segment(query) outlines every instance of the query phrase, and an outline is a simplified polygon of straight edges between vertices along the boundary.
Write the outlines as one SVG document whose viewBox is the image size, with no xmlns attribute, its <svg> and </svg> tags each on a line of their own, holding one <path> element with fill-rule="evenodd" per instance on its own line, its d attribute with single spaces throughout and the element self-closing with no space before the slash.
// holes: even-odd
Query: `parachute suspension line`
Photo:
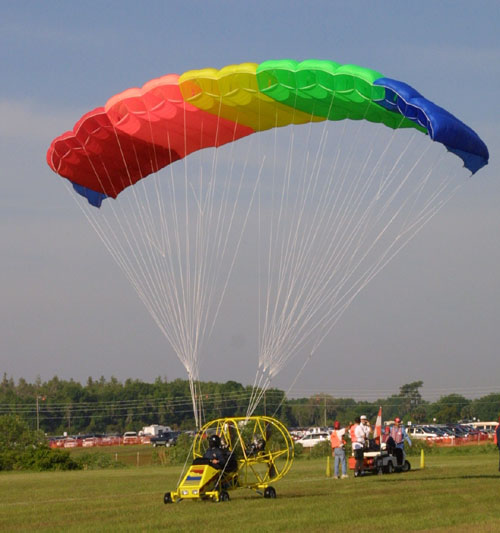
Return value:
<svg viewBox="0 0 500 533">
<path fill-rule="evenodd" d="M 275 258 L 281 265 L 281 270 L 278 279 L 278 285 L 277 296 L 275 300 L 275 306 L 273 312 L 273 322 L 275 322 L 276 316 L 277 306 L 282 288 L 284 279 L 283 275 L 284 271 L 283 269 L 288 263 L 290 258 L 283 254 L 283 249 L 282 247 L 281 259 Z M 260 363 L 259 367 L 263 367 L 263 370 L 266 371 L 268 363 L 266 360 L 270 354 L 266 354 L 265 350 L 261 350 Z M 267 317 L 269 316 L 269 302 L 271 294 L 271 283 L 268 282 L 267 296 L 266 315 L 265 325 L 268 323 Z M 317 150 L 317 154 L 321 151 L 326 132 L 326 120 L 319 145 Z M 292 163 L 292 159 L 291 155 L 293 147 L 293 136 L 289 145 L 290 156 L 289 157 L 289 169 L 291 169 Z M 301 173 L 305 178 L 306 174 L 305 169 L 309 155 L 309 150 L 306 157 L 303 161 L 303 169 Z M 273 232 L 271 229 L 270 233 L 269 258 L 271 258 L 271 251 L 273 247 L 272 241 L 273 237 Z M 312 126 L 312 118 L 310 121 L 308 133 L 307 146 L 309 146 L 310 135 Z M 298 204 L 301 194 L 299 193 L 296 198 L 296 208 L 298 208 Z M 300 224 L 298 222 L 296 226 L 295 236 L 296 238 Z M 268 268 L 268 280 L 271 280 L 270 268 Z M 333 101 L 333 95 L 332 97 L 328 114 L 329 115 Z M 292 236 L 292 230 L 289 233 L 288 245 Z M 273 172 L 273 186 L 276 182 L 275 175 Z M 280 215 L 282 211 L 283 200 L 280 204 Z M 296 246 L 293 247 L 290 255 L 293 255 Z M 270 226 L 273 228 L 273 218 Z M 263 346 L 263 342 L 261 339 L 260 346 Z M 274 160 L 276 162 L 276 150 Z M 287 244 L 286 248 L 288 251 L 289 247 Z M 319 158 L 316 154 L 316 160 Z M 279 228 L 279 219 L 277 225 Z M 274 164 L 274 169 L 277 167 Z M 272 263 L 269 260 L 269 265 Z"/>
<path fill-rule="evenodd" d="M 402 147 L 397 147 L 395 131 L 382 149 L 377 149 L 378 134 L 362 139 L 360 122 L 352 135 L 347 133 L 348 121 L 344 121 L 339 142 L 331 140 L 326 120 L 315 143 L 312 125 L 287 128 L 289 143 L 285 151 L 278 141 L 278 128 L 274 128 L 274 141 L 265 146 L 272 151 L 269 180 L 262 180 L 266 155 L 261 153 L 260 136 L 251 136 L 238 180 L 234 157 L 227 172 L 220 172 L 219 150 L 213 148 L 207 174 L 202 160 L 209 150 L 199 152 L 199 171 L 193 173 L 190 167 L 195 157 L 183 158 L 183 179 L 177 181 L 173 172 L 181 163 L 169 165 L 170 179 L 160 181 L 156 175 L 126 190 L 118 203 L 110 199 L 101 211 L 78 204 L 105 246 L 136 290 L 142 301 L 188 371 L 196 423 L 200 424 L 203 417 L 202 396 L 199 381 L 199 355 L 201 343 L 213 330 L 256 195 L 258 199 L 258 236 L 265 253 L 259 249 L 259 365 L 247 412 L 252 414 L 277 373 L 301 350 L 308 350 L 307 362 L 359 292 L 384 268 L 449 200 L 459 187 L 451 174 L 445 179 L 432 177 L 444 153 L 423 174 L 417 169 L 428 160 L 426 151 L 434 144 L 428 142 L 426 150 L 412 149 L 423 136 L 415 132 Z M 246 209 L 239 211 L 254 138 L 258 141 L 257 173 Z M 158 157 L 154 141 L 150 165 L 157 168 Z M 100 177 L 86 155 L 100 183 L 109 178 L 107 168 Z M 132 182 L 131 173 L 123 155 L 125 166 L 124 181 Z M 270 190 L 270 198 L 263 193 L 263 181 Z M 230 267 L 221 274 L 224 259 Z M 230 143 L 231 156 L 237 142 Z M 187 136 L 184 131 L 184 144 L 187 151 Z M 142 165 L 135 151 L 138 169 Z"/>
<path fill-rule="evenodd" d="M 268 382 L 281 370 L 285 363 L 309 342 L 313 342 L 309 359 L 355 297 L 377 273 L 384 268 L 449 200 L 460 186 L 450 189 L 453 175 L 447 180 L 439 179 L 438 187 L 430 175 L 437 169 L 439 160 L 422 175 L 415 170 L 426 158 L 426 149 L 405 169 L 407 157 L 414 140 L 419 134 L 415 132 L 392 163 L 390 149 L 396 137 L 395 131 L 382 152 L 375 150 L 376 139 L 372 138 L 364 157 L 356 161 L 353 154 L 357 152 L 352 135 L 349 139 L 348 157 L 338 162 L 344 138 L 337 145 L 337 150 L 329 169 L 327 183 L 320 187 L 318 178 L 323 177 L 326 136 L 321 138 L 317 146 L 316 156 L 310 165 L 310 153 L 307 149 L 300 169 L 311 168 L 310 172 L 302 172 L 301 180 L 310 179 L 308 184 L 300 180 L 295 182 L 297 194 L 293 197 L 290 186 L 293 180 L 290 173 L 293 164 L 295 136 L 291 132 L 288 152 L 289 160 L 283 174 L 281 194 L 277 195 L 277 178 L 273 173 L 273 212 L 266 226 L 259 210 L 259 232 L 261 236 L 264 227 L 268 228 L 267 287 L 263 314 L 259 314 L 259 342 L 260 346 L 259 367 L 254 386 Z M 286 212 L 289 207 L 295 217 L 289 221 Z M 261 389 L 252 404 L 257 405 L 262 394 Z M 315 343 L 312 335 L 320 331 L 319 339 Z M 315 204 L 312 214 L 305 212 Z M 430 183 L 434 192 L 427 193 Z M 374 153 L 381 153 L 377 160 Z"/>
<path fill-rule="evenodd" d="M 236 166 L 234 157 L 228 173 L 219 172 L 218 150 L 213 149 L 207 178 L 203 161 L 209 149 L 198 153 L 200 165 L 196 180 L 192 180 L 191 165 L 196 158 L 183 158 L 183 182 L 176 180 L 174 167 L 178 168 L 181 163 L 168 165 L 169 179 L 159 179 L 167 176 L 153 175 L 123 192 L 118 203 L 110 198 L 100 210 L 77 202 L 90 224 L 138 294 L 150 314 L 188 371 L 195 415 L 198 423 L 202 420 L 201 392 L 199 388 L 199 351 L 202 340 L 212 332 L 226 291 L 258 188 L 264 166 L 264 158 L 260 163 L 255 181 L 249 194 L 244 190 L 252 145 L 250 143 L 239 178 L 235 178 Z M 154 151 L 149 162 L 157 169 L 158 154 L 152 137 Z M 132 182 L 127 160 L 122 156 L 128 183 Z M 221 183 L 222 192 L 218 195 L 218 175 L 225 176 Z M 108 173 L 98 176 L 93 166 L 98 181 L 102 184 Z M 229 262 L 229 268 L 221 273 L 221 264 Z M 187 140 L 184 132 L 184 146 L 187 151 Z M 141 169 L 141 163 L 136 156 L 136 165 Z M 229 144 L 232 152 L 237 142 Z M 119 146 L 121 139 L 114 133 Z M 236 181 L 236 191 L 230 190 Z"/>
<path fill-rule="evenodd" d="M 249 402 L 246 415 L 248 417 L 252 416 L 255 410 L 258 406 L 262 399 L 265 393 L 268 389 L 271 383 L 271 380 L 269 376 L 266 377 L 262 374 L 261 374 L 258 381 L 255 382 Z"/>
<path fill-rule="evenodd" d="M 192 398 L 193 410 L 195 421 L 195 426 L 198 431 L 203 426 L 205 422 L 204 408 L 203 401 L 203 396 L 201 388 L 201 383 L 199 380 L 199 376 L 193 376 L 190 374 L 188 374 L 188 378 L 190 387 L 191 396 Z"/>
<path fill-rule="evenodd" d="M 332 330 L 350 304 L 355 298 L 378 273 L 399 253 L 438 212 L 453 197 L 463 184 L 456 184 L 451 191 L 447 192 L 445 198 L 440 200 L 438 204 L 428 210 L 426 216 L 419 217 L 418 227 L 416 223 L 412 225 L 412 233 L 393 250 L 391 254 L 386 253 L 383 261 L 381 260 L 367 273 L 361 283 L 359 283 L 355 291 L 352 291 L 349 297 L 336 311 L 325 326 L 324 331 L 319 339 L 315 343 L 311 351 L 311 355 L 315 352 L 325 338 Z M 452 176 L 450 180 L 456 180 L 456 176 Z"/>
<path fill-rule="evenodd" d="M 262 333 L 261 325 L 262 321 L 261 313 L 262 307 L 262 275 L 261 271 L 262 267 L 262 257 L 261 246 L 257 245 L 257 261 L 258 299 L 257 319 L 258 323 L 258 333 L 257 337 L 258 347 L 260 345 Z M 277 102 L 274 102 L 275 108 L 275 113 L 274 118 L 275 122 L 273 130 L 273 156 L 271 159 L 273 167 L 271 173 L 271 183 L 274 183 L 276 159 L 277 131 L 278 123 Z M 263 201 L 262 196 L 262 189 L 260 186 L 259 189 L 257 211 L 257 223 L 258 227 L 257 234 L 257 242 L 260 243 L 262 238 L 262 205 Z M 258 116 L 259 132 L 261 129 L 261 101 L 259 98 L 258 103 Z M 261 155 L 262 147 L 261 136 L 259 136 L 258 145 L 257 144 L 259 158 L 263 159 Z M 252 391 L 255 391 L 255 381 Z M 273 185 L 270 190 L 274 191 Z"/>
<path fill-rule="evenodd" d="M 257 174 L 254 185 L 251 191 L 250 199 L 243 219 L 241 230 L 239 233 L 228 271 L 224 281 L 219 302 L 216 308 L 210 329 L 210 333 L 212 332 L 229 282 L 238 254 L 253 205 L 260 184 L 265 162 L 264 157 L 261 161 Z M 238 202 L 243 190 L 243 181 L 246 174 L 249 161 L 251 148 L 252 144 L 250 144 L 239 181 L 236 196 L 236 200 L 229 214 L 229 227 L 232 226 L 237 213 Z M 212 256 L 218 257 L 220 262 L 226 255 L 228 245 L 229 231 L 222 240 L 222 231 L 219 240 L 221 244 L 217 248 L 218 253 Z M 219 217 L 220 225 L 222 227 L 226 217 L 224 213 L 224 217 Z M 229 176 L 228 183 L 223 189 L 227 191 L 229 188 Z M 231 176 L 234 168 L 234 161 L 231 167 Z"/>
<path fill-rule="evenodd" d="M 292 381 L 283 395 L 281 400 L 275 409 L 271 416 L 274 418 L 283 404 L 287 399 L 290 392 L 294 387 L 298 379 L 307 365 L 314 354 L 314 350 L 311 350 L 305 359 L 302 365 Z"/>
<path fill-rule="evenodd" d="M 262 346 L 262 338 L 263 334 L 262 323 L 266 324 L 268 320 L 270 300 L 269 302 L 269 291 L 264 299 L 262 296 L 262 259 L 261 246 L 257 245 L 258 267 L 258 346 Z M 259 357 L 259 362 L 247 411 L 247 417 L 252 415 L 259 403 L 262 395 L 269 385 L 267 377 L 265 379 L 266 366 Z M 275 106 L 275 123 L 272 129 L 273 140 L 272 144 L 273 150 L 271 173 L 271 202 L 270 204 L 271 210 L 274 205 L 276 192 L 276 178 L 278 155 L 278 105 L 276 101 Z M 262 235 L 262 191 L 259 195 L 258 212 L 258 233 L 257 238 L 259 244 L 263 238 Z M 273 246 L 273 227 L 274 219 L 271 217 L 270 228 L 268 233 L 269 245 L 270 250 Z M 271 256 L 269 253 L 267 264 L 267 277 L 269 278 L 272 267 L 271 262 Z M 263 299 L 266 301 L 264 316 L 263 321 L 262 308 Z M 260 154 L 262 144 L 259 136 L 258 148 Z M 260 111 L 259 113 L 259 122 L 260 120 Z"/>
<path fill-rule="evenodd" d="M 158 295 L 156 301 L 155 308 L 159 310 L 160 319 L 164 324 L 168 317 L 168 310 L 163 312 L 161 303 L 169 300 L 166 292 L 162 274 L 164 271 L 164 266 L 157 263 L 158 258 L 164 262 L 165 254 L 155 255 L 153 248 L 144 243 L 144 251 L 148 256 L 146 266 L 149 266 L 151 272 L 154 276 L 154 280 L 152 284 L 151 297 L 154 298 L 156 289 Z M 140 229 L 137 232 L 143 234 L 147 231 L 147 227 L 144 223 L 144 217 L 147 212 L 140 202 L 138 197 L 136 187 L 131 190 L 132 196 L 136 201 L 135 208 L 131 207 L 130 211 L 136 222 L 136 227 Z M 161 201 L 161 193 L 157 200 L 160 212 L 164 211 L 164 207 Z M 143 194 L 149 208 L 149 212 L 151 212 L 148 194 Z M 148 239 L 153 243 L 154 235 Z M 137 220 L 136 212 L 139 214 L 140 220 Z M 129 221 L 126 215 L 122 220 Z M 145 182 L 140 182 L 144 189 Z M 165 230 L 162 228 L 162 234 L 165 235 Z M 160 215 L 159 220 L 165 220 Z M 152 213 L 149 219 L 153 220 Z M 158 185 L 155 189 L 159 192 Z M 179 339 L 175 342 L 179 345 Z M 132 231 L 133 236 L 137 233 Z M 156 186 L 157 181 L 153 180 Z M 166 226 L 163 222 L 163 228 Z M 160 293 L 160 288 L 163 291 Z"/>
<path fill-rule="evenodd" d="M 391 254 L 389 254 L 402 235 L 408 233 L 408 229 L 400 232 L 400 233 L 391 244 L 376 263 L 369 269 L 365 273 L 352 287 L 351 294 L 348 298 L 344 297 L 344 302 L 338 301 L 342 304 L 339 311 L 335 315 L 336 319 L 347 307 L 352 300 L 369 281 L 401 250 L 413 237 L 430 219 L 445 202 L 441 202 L 441 205 L 428 214 L 427 219 L 420 217 L 418 221 L 420 227 L 414 229 L 414 232 L 407 239 L 404 243 L 400 243 L 400 247 L 396 251 Z M 317 344 L 321 343 L 319 340 Z M 416 224 L 411 225 L 415 226 Z"/>
<path fill-rule="evenodd" d="M 270 313 L 271 283 L 267 284 L 264 330 L 261 311 L 262 303 L 262 293 L 261 248 L 259 245 L 258 249 L 259 309 L 259 335 L 258 335 L 260 351 L 259 363 L 253 388 L 253 394 L 246 416 L 251 416 L 271 383 L 271 377 L 268 371 L 269 359 L 262 348 L 264 344 L 264 336 L 269 337 L 269 331 L 266 327 Z M 273 268 L 278 268 L 278 295 L 283 289 L 286 265 L 296 256 L 296 240 L 298 235 L 299 225 L 297 223 L 295 232 L 290 231 L 286 240 L 282 239 L 280 259 L 276 258 L 275 263 L 271 261 L 272 257 L 270 252 L 273 248 L 273 244 L 280 238 L 279 233 L 274 234 L 274 227 L 280 229 L 279 220 L 275 226 L 273 217 L 271 216 L 269 236 L 268 272 L 267 279 L 271 280 L 271 272 Z M 301 197 L 307 194 L 312 182 L 305 184 L 306 170 L 309 158 L 309 149 L 303 161 L 301 173 L 304 177 L 301 191 L 296 195 L 294 211 L 302 212 L 304 207 L 299 205 Z M 277 144 L 277 124 L 275 124 L 274 132 L 272 178 L 272 201 L 270 205 L 274 206 L 274 200 L 276 193 Z M 289 144 L 288 169 L 288 177 L 292 176 L 293 147 L 293 133 L 295 120 L 292 120 L 291 133 L 291 140 Z M 325 120 L 320 141 L 316 149 L 316 163 L 319 155 L 326 145 L 327 131 Z M 258 242 L 262 241 L 262 223 L 261 212 L 259 208 L 258 219 Z M 308 127 L 306 146 L 310 145 L 313 122 L 312 115 Z M 288 196 L 288 190 L 284 194 L 282 189 L 279 212 L 281 216 L 283 206 Z M 273 322 L 275 322 L 277 311 L 278 298 L 276 298 L 274 309 L 272 310 Z M 332 96 L 327 117 L 330 113 L 334 98 Z M 313 196 L 317 183 L 313 182 Z M 295 116 L 296 109 L 293 105 L 293 116 Z M 313 164 L 312 175 L 316 172 Z M 290 245 L 293 240 L 293 247 L 290 251 Z"/>
<path fill-rule="evenodd" d="M 273 321 L 276 322 L 276 315 L 280 294 L 283 289 L 285 269 L 289 263 L 290 255 L 295 254 L 296 256 L 297 239 L 295 238 L 294 248 L 292 246 L 290 253 L 283 252 L 283 246 L 281 249 L 281 256 L 276 257 L 275 261 L 280 263 L 281 267 L 279 273 L 277 287 L 278 285 L 277 293 L 278 295 L 275 301 L 275 307 L 273 311 Z M 268 283 L 267 301 L 269 301 L 271 297 L 271 291 L 272 287 L 271 283 Z M 300 227 L 301 218 L 298 217 L 298 221 L 296 225 L 295 233 L 295 237 Z M 290 231 L 288 241 L 289 243 L 293 235 L 292 230 Z M 271 253 L 274 248 L 272 242 L 269 249 Z M 283 200 L 280 204 L 280 210 L 283 211 Z M 296 211 L 298 209 L 298 205 L 296 202 L 295 209 Z M 270 335 L 274 335 L 276 333 L 272 331 Z M 279 220 L 276 226 L 279 227 Z M 291 168 L 291 164 L 289 164 L 289 169 Z M 290 145 L 293 141 L 292 137 Z M 305 190 L 303 186 L 301 190 Z M 299 210 L 300 213 L 303 210 Z M 319 149 L 321 150 L 321 145 Z"/>
<path fill-rule="evenodd" d="M 353 286 L 355 290 L 352 290 L 350 295 L 331 318 L 330 325 L 326 328 L 324 333 L 321 338 L 317 341 L 313 349 L 315 351 L 323 339 L 331 330 L 338 321 L 343 313 L 361 290 L 397 255 L 420 230 L 454 194 L 460 185 L 457 185 L 453 191 L 448 194 L 448 197 L 432 210 L 428 213 L 427 218 L 420 217 L 419 226 L 414 229 L 413 233 L 407 236 L 406 240 L 401 242 L 399 246 L 393 252 L 392 249 L 398 241 L 403 233 L 400 234 L 382 256 L 378 262 L 357 282 L 357 287 Z M 392 250 L 391 254 L 387 253 Z"/>
<path fill-rule="evenodd" d="M 158 317 L 154 315 L 154 312 L 145 297 L 144 291 L 137 282 L 137 277 L 134 273 L 133 263 L 128 258 L 119 238 L 106 217 L 103 217 L 103 226 L 99 223 L 95 214 L 95 210 L 87 206 L 87 210 L 84 213 L 94 229 L 99 236 L 106 247 L 122 269 L 129 280 L 136 289 L 140 297 L 153 314 L 153 317 L 158 324 Z M 135 262 L 140 265 L 139 259 L 135 254 L 135 249 L 129 238 L 129 233 L 123 230 L 123 226 L 118 227 L 122 232 L 126 247 L 132 251 Z M 120 218 L 112 201 L 110 207 L 116 221 Z M 87 156 L 97 178 L 102 186 L 102 177 L 98 175 L 88 155 Z M 104 225 L 110 233 L 110 239 L 103 227 Z M 143 278 L 149 283 L 151 281 L 146 278 L 143 271 Z M 126 170 L 128 171 L 127 165 L 125 164 Z M 118 205 L 121 209 L 121 204 Z M 118 137 L 117 141 L 119 145 Z"/>
<path fill-rule="evenodd" d="M 187 465 L 188 461 L 192 456 L 194 446 L 195 442 L 195 439 L 191 439 L 191 444 L 189 450 L 186 454 L 186 458 L 182 468 L 177 482 L 177 486 L 179 486 L 182 478 L 184 477 L 185 473 L 187 470 Z"/>
<path fill-rule="evenodd" d="M 201 427 L 200 423 L 199 412 L 199 405 L 197 401 L 197 395 L 195 378 L 192 374 L 188 372 L 188 379 L 190 390 L 192 400 L 193 410 L 195 420 L 195 424 L 197 431 Z"/>
<path fill-rule="evenodd" d="M 217 224 L 215 233 L 217 236 L 211 261 L 215 262 L 216 258 L 220 263 L 226 255 L 228 245 L 229 231 L 224 234 L 221 230 L 229 219 L 229 229 L 232 225 L 237 211 L 238 203 L 243 187 L 243 179 L 246 174 L 248 164 L 251 145 L 250 144 L 239 181 L 236 195 L 236 199 L 231 209 L 229 209 L 229 203 L 228 194 L 234 168 L 234 161 L 231 156 L 232 163 L 223 188 L 223 200 L 220 205 L 219 211 L 217 217 Z M 256 179 L 248 206 L 231 260 L 229 268 L 224 280 L 220 298 L 216 306 L 212 322 L 210 328 L 210 334 L 214 327 L 220 309 L 238 253 L 257 189 L 260 181 L 264 161 L 262 161 Z M 210 286 L 214 289 L 219 269 L 217 265 L 213 270 L 214 274 L 214 278 Z M 214 165 L 213 170 L 213 182 L 215 182 L 216 169 Z M 233 142 L 231 145 L 231 154 L 234 148 Z M 209 296 L 210 301 L 213 292 Z M 207 310 L 211 306 L 206 306 Z M 218 153 L 214 150 L 214 154 Z"/>
</svg>

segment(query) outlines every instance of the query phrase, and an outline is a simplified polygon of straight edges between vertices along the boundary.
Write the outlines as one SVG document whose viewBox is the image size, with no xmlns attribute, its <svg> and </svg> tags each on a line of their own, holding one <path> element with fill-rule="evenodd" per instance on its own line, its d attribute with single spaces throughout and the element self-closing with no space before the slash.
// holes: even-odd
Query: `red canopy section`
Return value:
<svg viewBox="0 0 500 533">
<path fill-rule="evenodd" d="M 180 158 L 176 152 L 136 139 L 114 127 L 102 106 L 86 114 L 76 123 L 73 130 L 65 133 L 53 141 L 47 154 L 47 160 L 52 169 L 60 175 L 67 178 L 72 182 L 92 190 L 115 198 L 122 190 L 138 181 L 138 180 Z"/>
<path fill-rule="evenodd" d="M 130 89 L 111 98 L 104 107 L 97 108 L 81 117 L 72 130 L 56 138 L 52 143 L 47 154 L 48 165 L 56 172 L 76 184 L 96 192 L 115 197 L 124 189 L 146 176 L 195 151 L 209 147 L 217 147 L 253 133 L 253 129 L 199 109 L 183 100 L 178 85 L 179 75 L 168 75 L 148 82 L 142 89 Z"/>
</svg>

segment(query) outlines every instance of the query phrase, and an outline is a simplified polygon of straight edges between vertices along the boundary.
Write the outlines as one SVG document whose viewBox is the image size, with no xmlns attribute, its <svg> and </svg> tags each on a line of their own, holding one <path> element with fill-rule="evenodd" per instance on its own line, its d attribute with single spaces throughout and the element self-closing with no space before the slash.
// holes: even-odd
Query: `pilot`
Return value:
<svg viewBox="0 0 500 533">
<path fill-rule="evenodd" d="M 227 454 L 225 450 L 221 448 L 221 440 L 219 435 L 211 435 L 208 440 L 209 447 L 204 454 L 204 458 L 209 460 L 211 465 L 215 468 L 223 469 L 227 461 Z"/>
</svg>

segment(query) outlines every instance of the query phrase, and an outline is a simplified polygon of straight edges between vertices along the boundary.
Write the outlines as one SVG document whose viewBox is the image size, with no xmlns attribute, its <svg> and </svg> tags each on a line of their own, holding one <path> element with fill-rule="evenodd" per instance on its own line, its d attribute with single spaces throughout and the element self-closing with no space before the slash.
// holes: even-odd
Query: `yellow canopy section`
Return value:
<svg viewBox="0 0 500 533">
<path fill-rule="evenodd" d="M 272 99 L 259 91 L 256 76 L 257 63 L 244 63 L 243 64 L 226 66 L 220 70 L 210 68 L 188 71 L 181 75 L 178 82 L 184 100 L 197 107 L 210 113 L 252 128 L 256 131 L 263 131 L 274 127 L 324 121 L 325 117 L 318 117 L 282 104 Z"/>
</svg>

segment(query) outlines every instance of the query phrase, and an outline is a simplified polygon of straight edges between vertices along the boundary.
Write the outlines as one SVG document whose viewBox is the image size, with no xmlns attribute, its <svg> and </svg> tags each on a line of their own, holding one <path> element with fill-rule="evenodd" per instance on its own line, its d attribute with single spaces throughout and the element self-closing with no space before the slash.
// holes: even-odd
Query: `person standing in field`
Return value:
<svg viewBox="0 0 500 533">
<path fill-rule="evenodd" d="M 330 439 L 332 450 L 332 454 L 334 458 L 334 479 L 339 479 L 339 463 L 341 463 L 342 471 L 342 479 L 347 478 L 347 469 L 345 451 L 344 447 L 346 443 L 344 437 L 346 430 L 345 428 L 341 428 L 340 422 L 335 421 L 334 425 L 334 429 L 330 435 Z"/>
<path fill-rule="evenodd" d="M 497 425 L 494 436 L 494 441 L 497 446 L 499 450 L 499 455 L 500 453 L 500 416 L 499 416 Z M 500 459 L 499 461 L 499 473 L 500 471 Z"/>
<path fill-rule="evenodd" d="M 354 426 L 351 429 L 351 438 L 352 442 L 353 454 L 356 460 L 355 465 L 355 471 L 354 476 L 358 477 L 363 475 L 364 455 L 364 449 L 366 437 L 366 433 L 364 427 L 361 423 L 360 417 L 356 417 Z"/>
<path fill-rule="evenodd" d="M 371 429 L 370 423 L 365 415 L 360 416 L 361 426 L 362 427 L 365 434 L 365 448 L 369 441 L 369 437 L 372 430 Z"/>
<path fill-rule="evenodd" d="M 390 436 L 394 441 L 396 449 L 396 455 L 399 465 L 403 465 L 405 458 L 404 447 L 405 439 L 411 447 L 412 443 L 404 427 L 401 423 L 401 419 L 396 416 L 394 423 L 390 428 Z"/>
</svg>

